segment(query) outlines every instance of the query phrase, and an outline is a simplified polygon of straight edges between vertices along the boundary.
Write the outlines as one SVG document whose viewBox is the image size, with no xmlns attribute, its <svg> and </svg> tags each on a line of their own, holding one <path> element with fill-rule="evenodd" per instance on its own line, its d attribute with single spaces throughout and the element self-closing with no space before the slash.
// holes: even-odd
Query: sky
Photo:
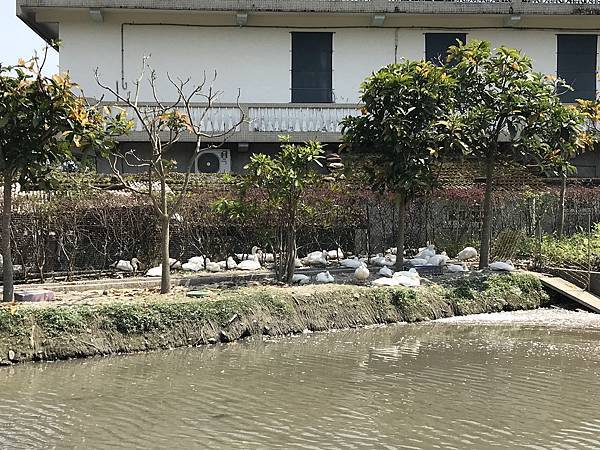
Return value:
<svg viewBox="0 0 600 450">
<path fill-rule="evenodd" d="M 45 41 L 19 19 L 16 17 L 15 8 L 15 0 L 0 0 L 0 61 L 4 64 L 15 64 L 20 57 L 26 59 L 32 56 L 35 50 L 40 54 L 45 45 Z M 58 53 L 51 48 L 44 72 L 48 74 L 58 72 Z"/>
</svg>

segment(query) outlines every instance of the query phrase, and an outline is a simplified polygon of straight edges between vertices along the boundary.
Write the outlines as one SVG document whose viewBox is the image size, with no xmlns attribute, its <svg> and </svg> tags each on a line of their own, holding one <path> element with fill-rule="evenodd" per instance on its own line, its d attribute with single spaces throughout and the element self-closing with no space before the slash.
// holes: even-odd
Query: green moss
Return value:
<svg viewBox="0 0 600 450">
<path fill-rule="evenodd" d="M 548 296 L 538 278 L 529 274 L 515 273 L 513 274 L 495 274 L 487 276 L 477 276 L 458 280 L 448 287 L 448 297 L 453 300 L 456 313 L 460 315 L 487 312 L 494 312 L 536 308 L 548 302 Z"/>
</svg>

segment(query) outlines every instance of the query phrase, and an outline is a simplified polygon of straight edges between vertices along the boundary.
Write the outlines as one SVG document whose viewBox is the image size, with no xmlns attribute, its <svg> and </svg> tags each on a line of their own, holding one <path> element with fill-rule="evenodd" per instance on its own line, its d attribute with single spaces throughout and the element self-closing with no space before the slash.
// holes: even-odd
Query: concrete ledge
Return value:
<svg viewBox="0 0 600 450">
<path fill-rule="evenodd" d="M 532 1 L 525 2 L 517 1 L 427 1 L 393 0 L 180 0 L 175 2 L 171 0 L 17 0 L 18 5 L 22 8 L 51 7 L 72 8 L 144 9 L 196 11 L 245 11 L 290 12 L 381 13 L 429 14 L 524 14 L 549 15 L 600 14 L 600 3 L 596 0 L 580 0 L 572 3 Z"/>
</svg>

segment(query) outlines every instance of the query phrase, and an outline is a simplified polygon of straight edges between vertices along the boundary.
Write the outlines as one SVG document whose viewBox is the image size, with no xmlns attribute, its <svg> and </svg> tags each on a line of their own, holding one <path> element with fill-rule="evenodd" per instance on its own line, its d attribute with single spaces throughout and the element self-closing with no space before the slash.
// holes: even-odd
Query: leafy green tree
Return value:
<svg viewBox="0 0 600 450">
<path fill-rule="evenodd" d="M 74 91 L 78 86 L 66 75 L 43 76 L 42 71 L 46 53 L 41 59 L 37 56 L 28 61 L 21 60 L 14 66 L 0 65 L 0 170 L 3 180 L 2 236 L 3 276 L 3 301 L 12 301 L 14 292 L 11 241 L 12 185 L 17 182 L 25 183 L 39 179 L 58 164 L 73 160 L 72 148 L 92 147 L 104 153 L 112 146 L 111 136 L 121 134 L 127 127 L 127 122 L 119 113 L 114 121 L 105 121 L 103 115 L 95 107 L 88 104 L 83 96 L 77 96 Z"/>
<path fill-rule="evenodd" d="M 591 148 L 594 140 L 593 135 L 586 130 L 585 115 L 579 108 L 572 105 L 562 105 L 555 97 L 554 104 L 549 108 L 548 123 L 539 123 L 540 129 L 536 131 L 543 141 L 546 147 L 543 151 L 545 157 L 541 160 L 544 172 L 559 176 L 561 181 L 559 203 L 557 235 L 560 239 L 564 234 L 565 214 L 565 204 L 568 176 L 576 173 L 576 169 L 571 162 L 572 158 Z"/>
<path fill-rule="evenodd" d="M 406 61 L 385 67 L 367 78 L 361 87 L 362 114 L 357 117 L 349 117 L 342 120 L 344 142 L 366 172 L 369 184 L 373 190 L 394 193 L 398 212 L 397 239 L 397 268 L 403 267 L 406 214 L 406 206 L 412 198 L 431 189 L 436 181 L 436 167 L 441 155 L 460 141 L 453 138 L 455 131 L 453 121 L 449 114 L 452 110 L 453 94 L 455 83 L 444 68 L 425 61 Z"/>
<path fill-rule="evenodd" d="M 448 71 L 457 82 L 455 110 L 462 127 L 463 154 L 479 158 L 484 163 L 486 184 L 483 206 L 480 258 L 480 269 L 489 265 L 491 226 L 493 216 L 492 199 L 494 187 L 494 175 L 498 166 L 504 163 L 535 163 L 543 165 L 566 165 L 565 161 L 574 154 L 580 122 L 576 114 L 560 103 L 558 92 L 562 85 L 561 80 L 533 71 L 531 59 L 514 49 L 502 47 L 492 50 L 489 42 L 473 41 L 468 44 L 450 47 L 448 55 Z"/>
<path fill-rule="evenodd" d="M 246 172 L 239 183 L 240 201 L 223 200 L 217 204 L 217 210 L 239 218 L 250 212 L 254 215 L 264 209 L 266 214 L 274 215 L 277 228 L 277 237 L 275 267 L 277 279 L 291 284 L 294 273 L 297 254 L 296 240 L 298 225 L 298 213 L 303 204 L 303 195 L 307 188 L 316 186 L 321 180 L 322 175 L 318 169 L 324 166 L 325 152 L 322 145 L 317 142 L 309 142 L 303 145 L 290 144 L 287 138 L 282 138 L 281 150 L 273 156 L 259 153 L 253 154 L 245 168 Z"/>
</svg>

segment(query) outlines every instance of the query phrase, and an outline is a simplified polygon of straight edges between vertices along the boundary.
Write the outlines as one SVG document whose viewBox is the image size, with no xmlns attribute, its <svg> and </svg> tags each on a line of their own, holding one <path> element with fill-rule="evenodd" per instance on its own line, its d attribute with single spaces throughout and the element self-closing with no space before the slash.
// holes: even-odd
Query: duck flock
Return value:
<svg viewBox="0 0 600 450">
<path fill-rule="evenodd" d="M 438 267 L 440 271 L 457 273 L 470 271 L 466 262 L 478 258 L 478 251 L 472 247 L 465 247 L 452 260 L 445 251 L 437 253 L 434 244 L 422 248 L 411 258 L 405 258 L 404 262 L 409 270 L 393 271 L 397 257 L 397 248 L 390 248 L 384 253 L 369 256 L 347 256 L 342 249 L 314 251 L 304 257 L 296 259 L 296 268 L 330 268 L 353 269 L 353 280 L 358 283 L 368 283 L 372 272 L 378 276 L 369 283 L 375 286 L 400 286 L 415 287 L 421 284 L 419 271 Z M 275 261 L 273 253 L 263 253 L 256 245 L 249 253 L 237 254 L 220 261 L 211 261 L 207 256 L 194 256 L 184 263 L 173 258 L 170 259 L 170 269 L 188 272 L 210 272 L 215 273 L 230 270 L 256 271 Z M 295 284 L 324 283 L 334 283 L 336 280 L 329 270 L 324 270 L 313 277 L 303 273 L 296 273 L 291 281 Z M 120 272 L 142 273 L 142 264 L 136 257 L 129 261 L 125 260 L 117 261 L 110 266 Z M 516 270 L 511 260 L 494 262 L 489 265 L 491 270 L 502 271 L 512 271 Z M 147 277 L 161 277 L 162 269 L 160 264 L 145 271 Z"/>
</svg>

